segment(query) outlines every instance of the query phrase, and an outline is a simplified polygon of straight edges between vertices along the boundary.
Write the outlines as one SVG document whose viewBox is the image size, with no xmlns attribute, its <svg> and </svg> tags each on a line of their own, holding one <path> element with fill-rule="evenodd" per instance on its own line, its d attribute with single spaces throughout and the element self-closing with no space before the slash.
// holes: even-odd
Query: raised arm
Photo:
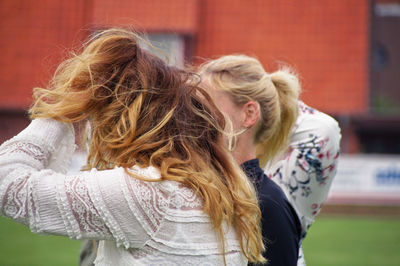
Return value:
<svg viewBox="0 0 400 266">
<path fill-rule="evenodd" d="M 132 178 L 121 168 L 103 171 L 94 170 L 70 176 L 64 174 L 68 168 L 74 148 L 74 133 L 71 126 L 51 119 L 36 119 L 18 135 L 0 146 L 0 214 L 15 220 L 30 227 L 33 232 L 63 235 L 73 238 L 109 239 L 128 247 L 140 247 L 147 241 L 156 230 L 162 219 L 162 212 L 140 196 L 144 193 L 148 195 L 156 194 L 160 196 L 161 201 L 166 199 L 153 183 L 140 181 Z"/>
</svg>

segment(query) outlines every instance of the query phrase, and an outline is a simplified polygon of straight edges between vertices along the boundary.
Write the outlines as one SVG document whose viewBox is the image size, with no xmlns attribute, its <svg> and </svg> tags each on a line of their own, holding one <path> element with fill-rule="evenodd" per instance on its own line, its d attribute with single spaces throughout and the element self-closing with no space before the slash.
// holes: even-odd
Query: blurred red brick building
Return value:
<svg viewBox="0 0 400 266">
<path fill-rule="evenodd" d="M 240 53 L 257 56 L 268 71 L 273 71 L 283 62 L 295 68 L 300 74 L 303 86 L 302 99 L 310 105 L 337 117 L 341 122 L 344 136 L 344 152 L 360 151 L 360 135 L 357 135 L 357 123 L 352 123 L 355 117 L 368 117 L 360 122 L 363 126 L 363 121 L 375 117 L 371 109 L 371 79 L 374 74 L 371 70 L 371 29 L 372 17 L 375 1 L 361 0 L 333 1 L 305 0 L 297 1 L 283 0 L 217 0 L 116 0 L 112 1 L 97 0 L 56 1 L 48 0 L 2 0 L 0 4 L 0 46 L 2 53 L 0 60 L 0 143 L 20 129 L 28 122 L 24 113 L 31 102 L 32 87 L 45 86 L 55 68 L 65 55 L 67 50 L 86 38 L 95 29 L 112 26 L 132 26 L 137 29 L 152 34 L 171 34 L 179 36 L 183 41 L 185 60 L 198 62 L 203 58 L 210 58 L 225 54 Z M 398 1 L 377 1 L 381 3 L 398 3 Z"/>
</svg>

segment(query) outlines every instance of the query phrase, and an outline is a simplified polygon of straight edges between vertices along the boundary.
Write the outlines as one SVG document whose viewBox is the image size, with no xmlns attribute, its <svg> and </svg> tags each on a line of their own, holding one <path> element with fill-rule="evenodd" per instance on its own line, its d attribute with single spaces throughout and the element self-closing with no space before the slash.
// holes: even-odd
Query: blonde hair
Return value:
<svg viewBox="0 0 400 266">
<path fill-rule="evenodd" d="M 207 78 L 211 87 L 227 92 L 236 104 L 242 105 L 250 101 L 255 101 L 259 104 L 260 112 L 260 118 L 255 135 L 255 139 L 257 156 L 260 160 L 261 165 L 265 165 L 269 161 L 276 156 L 278 152 L 283 151 L 288 143 L 291 130 L 297 118 L 298 104 L 297 104 L 301 88 L 297 77 L 287 68 L 283 68 L 270 74 L 266 73 L 260 62 L 255 58 L 244 55 L 228 55 L 206 62 L 199 67 L 199 74 Z"/>
<path fill-rule="evenodd" d="M 30 112 L 32 118 L 42 117 L 51 118 L 66 122 L 79 122 L 87 119 L 91 127 L 91 132 L 87 168 L 107 169 L 119 166 L 127 169 L 135 165 L 143 167 L 154 166 L 161 171 L 161 180 L 175 180 L 196 191 L 203 201 L 203 211 L 209 215 L 214 228 L 220 236 L 223 254 L 225 254 L 225 243 L 222 227 L 223 220 L 233 226 L 238 234 L 244 254 L 251 262 L 261 262 L 265 261 L 261 254 L 264 249 L 259 223 L 261 215 L 254 190 L 242 171 L 224 147 L 220 131 L 224 126 L 225 120 L 206 92 L 197 86 L 199 79 L 197 75 L 169 66 L 163 61 L 149 52 L 139 47 L 137 35 L 131 31 L 120 29 L 109 29 L 94 35 L 84 46 L 82 52 L 74 55 L 60 65 L 53 78 L 48 89 L 37 88 L 33 91 L 35 100 Z M 144 177 L 132 176 L 141 179 Z"/>
</svg>

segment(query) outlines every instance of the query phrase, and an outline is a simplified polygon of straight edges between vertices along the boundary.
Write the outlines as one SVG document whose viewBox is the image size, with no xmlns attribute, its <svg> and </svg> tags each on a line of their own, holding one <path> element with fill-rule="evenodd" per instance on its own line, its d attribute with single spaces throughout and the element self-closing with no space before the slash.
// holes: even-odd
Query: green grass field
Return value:
<svg viewBox="0 0 400 266">
<path fill-rule="evenodd" d="M 329 216 L 320 216 L 312 226 L 303 244 L 304 251 L 307 265 L 312 266 L 326 265 L 345 266 L 368 266 L 372 265 L 381 266 L 400 265 L 400 218 L 363 217 L 339 216 L 335 217 Z"/>
<path fill-rule="evenodd" d="M 318 218 L 310 230 L 308 235 L 303 244 L 307 265 L 311 266 L 330 265 L 341 266 L 349 265 L 353 266 L 360 265 L 364 266 L 373 265 L 381 266 L 400 265 L 400 218 L 379 218 L 331 216 L 324 215 Z M 26 227 L 4 218 L 0 218 L 0 266 L 7 266 L 29 266 L 39 265 L 44 266 L 77 265 L 80 243 L 63 237 L 34 235 Z"/>
<path fill-rule="evenodd" d="M 78 258 L 80 247 L 80 241 L 71 240 L 65 237 L 33 234 L 28 228 L 11 220 L 1 217 L 0 218 L 0 266 L 63 266 L 78 265 Z"/>
</svg>

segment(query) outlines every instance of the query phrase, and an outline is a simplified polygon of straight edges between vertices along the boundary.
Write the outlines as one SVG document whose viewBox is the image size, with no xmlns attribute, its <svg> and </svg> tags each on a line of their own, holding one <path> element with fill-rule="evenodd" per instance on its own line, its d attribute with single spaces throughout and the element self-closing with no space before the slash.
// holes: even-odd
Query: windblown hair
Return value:
<svg viewBox="0 0 400 266">
<path fill-rule="evenodd" d="M 256 262 L 265 261 L 261 254 L 264 249 L 259 224 L 261 214 L 258 207 L 254 189 L 222 143 L 221 128 L 224 128 L 224 119 L 206 92 L 197 86 L 200 80 L 198 75 L 169 66 L 162 60 L 139 46 L 138 41 L 140 37 L 131 31 L 120 29 L 109 29 L 94 35 L 83 47 L 82 51 L 64 62 L 60 65 L 47 89 L 39 88 L 34 89 L 34 103 L 30 110 L 31 118 L 53 118 L 65 122 L 74 123 L 87 120 L 90 124 L 91 130 L 87 164 L 86 168 L 108 169 L 118 166 L 127 169 L 135 165 L 142 167 L 154 166 L 161 171 L 161 180 L 174 180 L 196 191 L 203 201 L 203 211 L 209 215 L 215 230 L 219 233 L 223 254 L 225 245 L 222 223 L 226 222 L 234 227 L 241 241 L 242 250 L 249 261 Z M 134 175 L 133 178 L 147 179 Z"/>
<path fill-rule="evenodd" d="M 261 165 L 264 165 L 272 159 L 281 151 L 286 149 L 292 128 L 297 118 L 298 106 L 298 100 L 301 88 L 297 77 L 287 67 L 270 74 L 267 74 L 260 62 L 255 58 L 244 55 L 230 55 L 228 56 L 223 56 L 217 59 L 206 62 L 199 67 L 199 73 L 202 77 L 207 78 L 210 84 L 213 88 L 221 90 L 227 93 L 237 105 L 241 106 L 252 100 L 259 104 L 260 112 L 260 118 L 255 136 L 255 142 L 257 145 L 257 156 L 260 160 Z"/>
</svg>

